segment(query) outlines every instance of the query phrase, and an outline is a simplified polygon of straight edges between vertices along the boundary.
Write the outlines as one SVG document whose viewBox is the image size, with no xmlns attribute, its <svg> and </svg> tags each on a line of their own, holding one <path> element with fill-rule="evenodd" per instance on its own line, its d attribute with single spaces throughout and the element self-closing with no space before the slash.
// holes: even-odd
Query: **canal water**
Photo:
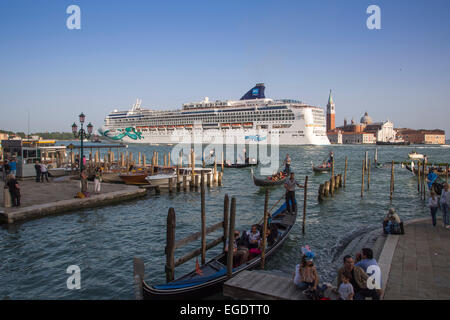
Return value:
<svg viewBox="0 0 450 320">
<path fill-rule="evenodd" d="M 164 282 L 166 220 L 168 209 L 172 206 L 176 212 L 176 238 L 180 239 L 192 233 L 200 231 L 200 192 L 182 193 L 151 195 L 141 199 L 107 207 L 83 210 L 68 214 L 57 215 L 10 226 L 2 225 L 0 229 L 0 299 L 133 299 L 133 257 L 141 257 L 146 265 L 145 278 L 148 283 L 155 284 Z M 268 262 L 265 269 L 280 271 L 291 274 L 299 261 L 301 246 L 308 244 L 316 254 L 316 262 L 322 280 L 331 281 L 336 274 L 336 265 L 330 264 L 333 257 L 351 237 L 376 228 L 381 228 L 381 223 L 388 209 L 393 206 L 403 220 L 429 216 L 428 210 L 417 192 L 417 181 L 411 173 L 397 165 L 395 169 L 395 191 L 393 201 L 389 201 L 390 165 L 380 169 L 372 168 L 370 190 L 366 191 L 363 199 L 360 195 L 362 161 L 367 150 L 372 161 L 376 146 L 347 145 L 339 146 L 315 147 L 311 146 L 279 147 L 280 162 L 288 152 L 292 159 L 292 168 L 301 184 L 309 176 L 307 204 L 306 235 L 302 235 L 302 224 L 303 190 L 296 193 L 299 206 L 299 213 L 296 225 L 281 249 Z M 219 222 L 223 217 L 223 200 L 225 194 L 236 198 L 237 207 L 236 226 L 239 230 L 245 230 L 262 218 L 264 203 L 264 192 L 252 183 L 250 169 L 225 169 L 223 185 L 206 191 L 206 212 L 207 226 Z M 311 161 L 318 163 L 327 158 L 330 150 L 334 150 L 336 173 L 342 173 L 344 169 L 344 158 L 348 157 L 347 187 L 337 191 L 333 199 L 328 199 L 319 205 L 317 199 L 318 186 L 329 178 L 331 174 L 312 174 Z M 450 162 L 450 147 L 446 146 L 378 146 L 378 162 L 403 161 L 408 159 L 408 153 L 414 149 L 428 156 L 430 162 Z M 78 265 L 81 271 L 81 290 L 68 290 L 66 283 L 69 276 L 65 270 L 71 265 Z M 128 152 L 145 152 L 148 162 L 154 150 L 158 151 L 160 162 L 163 154 L 171 150 L 171 146 L 148 146 L 129 145 Z M 175 277 L 181 276 L 195 267 L 195 259 L 175 269 Z M 283 196 L 283 187 L 271 189 L 270 206 Z M 200 246 L 200 240 L 176 251 L 177 258 Z M 213 257 L 221 249 L 220 245 L 208 252 L 207 258 Z M 216 238 L 220 232 L 208 235 L 208 240 Z"/>
</svg>

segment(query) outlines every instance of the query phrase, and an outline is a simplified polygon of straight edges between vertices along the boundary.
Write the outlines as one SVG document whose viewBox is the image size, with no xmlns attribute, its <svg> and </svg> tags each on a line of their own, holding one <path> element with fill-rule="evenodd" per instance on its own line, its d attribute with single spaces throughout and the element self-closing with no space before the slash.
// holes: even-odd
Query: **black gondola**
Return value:
<svg viewBox="0 0 450 320">
<path fill-rule="evenodd" d="M 312 169 L 315 173 L 323 173 L 328 172 L 332 170 L 332 167 L 330 166 L 322 166 L 324 165 L 318 166 L 314 166 L 314 165 L 311 161 Z"/>
<path fill-rule="evenodd" d="M 258 163 L 236 163 L 232 164 L 224 163 L 224 168 L 244 168 L 258 166 L 259 164 L 259 160 Z M 209 164 L 208 167 L 210 167 L 214 166 L 213 164 Z M 221 166 L 221 164 L 216 164 L 217 166 Z"/>
<path fill-rule="evenodd" d="M 195 270 L 175 280 L 165 284 L 159 285 L 150 285 L 142 280 L 142 297 L 145 299 L 159 299 L 163 300 L 176 299 L 188 299 L 203 298 L 220 292 L 224 282 L 231 278 L 227 274 L 227 253 L 221 253 L 200 267 L 202 275 L 198 275 Z M 297 211 L 291 214 L 286 212 L 286 202 L 272 215 L 271 222 L 271 227 L 276 226 L 277 236 L 267 248 L 265 253 L 266 261 L 283 244 L 295 223 L 297 215 Z M 231 277 L 233 277 L 243 271 L 258 268 L 261 262 L 261 255 L 252 258 L 246 262 L 232 269 L 232 273 Z M 139 260 L 137 268 L 141 274 L 144 274 L 143 263 Z M 259 228 L 262 229 L 262 224 Z"/>
<path fill-rule="evenodd" d="M 270 180 L 268 177 L 264 178 L 256 178 L 253 172 L 253 170 L 251 170 L 252 176 L 253 181 L 256 186 L 262 187 L 275 186 L 279 185 L 284 184 L 287 178 L 287 176 L 285 173 L 281 179 L 274 181 Z"/>
</svg>

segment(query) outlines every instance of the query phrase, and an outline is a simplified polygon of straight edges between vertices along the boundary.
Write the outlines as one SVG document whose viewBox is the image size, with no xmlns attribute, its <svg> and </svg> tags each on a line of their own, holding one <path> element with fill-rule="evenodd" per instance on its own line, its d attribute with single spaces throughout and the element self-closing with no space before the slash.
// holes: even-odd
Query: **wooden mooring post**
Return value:
<svg viewBox="0 0 450 320">
<path fill-rule="evenodd" d="M 264 269 L 265 263 L 265 253 L 267 237 L 267 232 L 268 212 L 269 192 L 269 188 L 266 188 L 265 193 L 264 212 L 263 224 L 262 241 L 261 261 L 261 269 Z"/>
<path fill-rule="evenodd" d="M 363 160 L 362 165 L 362 174 L 361 191 L 361 198 L 363 197 L 364 193 L 364 188 L 365 172 L 365 160 Z"/>
<path fill-rule="evenodd" d="M 204 171 L 201 171 L 201 230 L 202 234 L 201 243 L 201 247 L 202 251 L 201 260 L 202 265 L 205 264 L 206 256 L 206 226 L 205 205 L 205 190 L 204 175 Z"/>
<path fill-rule="evenodd" d="M 226 240 L 228 235 L 229 223 L 229 199 L 228 194 L 225 194 L 224 201 L 224 209 L 223 216 L 224 214 L 223 227 L 223 249 L 225 252 L 226 244 Z"/>
<path fill-rule="evenodd" d="M 235 222 L 236 206 L 236 201 L 234 197 L 233 197 L 231 201 L 231 209 L 230 218 L 229 233 L 228 237 L 229 249 L 227 255 L 227 277 L 231 277 L 232 273 L 233 263 L 233 249 L 234 237 Z"/>
<path fill-rule="evenodd" d="M 392 161 L 391 168 L 391 172 L 390 189 L 390 200 L 394 199 L 393 198 L 394 188 L 394 161 Z"/>
<path fill-rule="evenodd" d="M 174 208 L 170 208 L 168 213 L 167 220 L 166 243 L 166 249 L 165 247 L 166 255 L 166 264 L 165 268 L 166 274 L 166 281 L 169 282 L 174 280 L 175 260 L 174 261 L 175 245 L 175 235 L 176 217 Z"/>
<path fill-rule="evenodd" d="M 367 177 L 368 175 L 367 182 L 367 190 L 371 189 L 370 188 L 370 179 L 371 165 L 371 161 L 369 158 L 368 162 L 367 171 Z"/>
<path fill-rule="evenodd" d="M 346 183 L 347 169 L 347 164 L 348 160 L 346 156 L 345 160 L 345 164 L 344 175 L 344 182 L 343 186 L 344 188 L 346 187 Z"/>
<path fill-rule="evenodd" d="M 304 191 L 304 195 L 303 212 L 303 216 L 302 231 L 303 236 L 305 233 L 306 216 L 307 200 L 307 192 L 308 180 L 308 176 L 305 177 Z"/>
<path fill-rule="evenodd" d="M 226 229 L 228 225 L 228 210 L 227 206 L 228 200 L 228 195 L 225 195 L 224 210 L 224 220 L 206 228 L 205 217 L 202 218 L 202 224 L 201 231 L 190 235 L 183 239 L 176 241 L 175 240 L 176 216 L 174 208 L 170 208 L 168 213 L 167 220 L 166 245 L 165 249 L 166 257 L 166 263 L 165 267 L 166 277 L 166 281 L 169 282 L 174 280 L 175 268 L 176 267 L 200 255 L 202 256 L 202 260 L 206 256 L 205 252 L 221 243 L 226 243 L 226 235 L 225 233 L 219 237 L 207 243 L 206 242 L 206 235 L 211 233 L 221 228 Z M 175 250 L 181 248 L 189 243 L 202 238 L 202 244 L 200 248 L 196 249 L 177 259 L 175 259 Z M 232 229 L 231 237 L 233 237 L 231 244 L 234 240 L 233 234 L 234 232 L 234 226 L 236 206 L 236 201 L 234 196 L 231 201 L 231 217 L 228 231 Z M 233 250 L 230 250 L 231 254 L 231 262 L 230 266 L 232 269 Z"/>
<path fill-rule="evenodd" d="M 421 190 L 420 188 L 421 186 L 420 180 L 421 175 L 420 166 L 420 161 L 418 161 L 417 165 L 418 169 L 417 174 L 417 190 L 420 194 Z"/>
</svg>

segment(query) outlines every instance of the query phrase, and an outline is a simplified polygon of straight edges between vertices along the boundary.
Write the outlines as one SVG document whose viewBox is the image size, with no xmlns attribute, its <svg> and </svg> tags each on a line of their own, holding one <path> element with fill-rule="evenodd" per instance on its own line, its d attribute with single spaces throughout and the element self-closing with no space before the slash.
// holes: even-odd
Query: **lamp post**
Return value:
<svg viewBox="0 0 450 320">
<path fill-rule="evenodd" d="M 83 152 L 83 141 L 86 137 L 86 139 L 90 138 L 91 135 L 93 130 L 93 126 L 90 122 L 87 126 L 87 132 L 83 129 L 83 125 L 85 121 L 85 116 L 82 112 L 79 116 L 79 120 L 81 124 L 81 128 L 79 131 L 76 123 L 73 123 L 72 127 L 72 131 L 75 138 L 80 138 L 81 143 L 79 164 L 80 168 L 80 176 L 82 171 L 84 169 L 83 158 L 84 157 Z"/>
</svg>

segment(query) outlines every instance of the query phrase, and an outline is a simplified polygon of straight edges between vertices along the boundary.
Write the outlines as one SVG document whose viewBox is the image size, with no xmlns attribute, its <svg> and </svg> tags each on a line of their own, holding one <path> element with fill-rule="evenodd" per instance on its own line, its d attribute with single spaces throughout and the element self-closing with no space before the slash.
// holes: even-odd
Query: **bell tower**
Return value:
<svg viewBox="0 0 450 320">
<path fill-rule="evenodd" d="M 328 98 L 327 109 L 327 132 L 332 131 L 336 128 L 335 125 L 335 105 L 332 96 L 331 90 L 330 88 L 329 100 Z"/>
</svg>

